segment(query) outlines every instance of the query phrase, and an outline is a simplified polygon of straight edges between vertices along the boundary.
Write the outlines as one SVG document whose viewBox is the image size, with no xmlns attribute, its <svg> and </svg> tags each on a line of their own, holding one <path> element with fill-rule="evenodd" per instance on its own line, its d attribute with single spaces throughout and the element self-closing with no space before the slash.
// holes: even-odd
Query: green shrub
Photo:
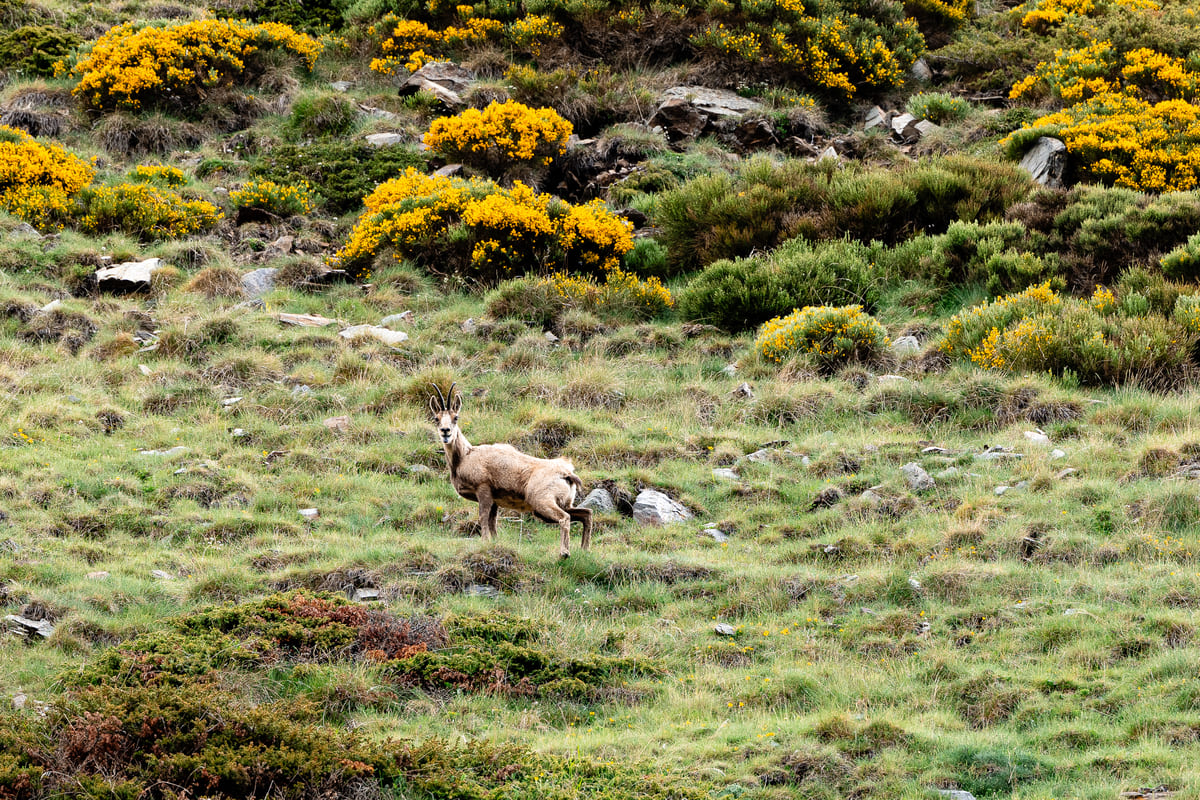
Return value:
<svg viewBox="0 0 1200 800">
<path fill-rule="evenodd" d="M 0 34 L 0 67 L 15 69 L 28 75 L 49 76 L 54 75 L 54 63 L 64 58 L 84 41 L 80 37 L 55 25 L 26 25 Z"/>
<path fill-rule="evenodd" d="M 957 221 L 951 223 L 944 234 L 930 238 L 930 253 L 922 259 L 920 277 L 933 280 L 944 285 L 954 285 L 966 282 L 985 283 L 990 293 L 1021 289 L 1045 281 L 1051 268 L 1034 255 L 1019 251 L 1017 247 L 1026 243 L 1029 234 L 1021 223 L 990 222 L 985 224 Z"/>
<path fill-rule="evenodd" d="M 349 133 L 357 127 L 359 116 L 358 110 L 351 101 L 339 95 L 331 94 L 304 96 L 296 100 L 284 125 L 284 132 L 291 140 L 336 136 L 342 136 Z"/>
<path fill-rule="evenodd" d="M 575 277 L 560 273 L 547 277 L 529 276 L 502 282 L 485 299 L 490 317 L 517 319 L 548 328 L 569 309 L 578 309 L 592 313 L 602 319 L 611 321 L 652 319 L 666 312 L 675 304 L 671 294 L 655 276 L 642 280 L 635 275 L 616 268 L 607 273 L 603 284 L 589 277 Z"/>
<path fill-rule="evenodd" d="M 911 96 L 906 103 L 905 110 L 914 117 L 927 120 L 940 125 L 950 122 L 960 121 L 965 118 L 973 111 L 973 107 L 969 101 L 943 92 L 923 92 Z"/>
<path fill-rule="evenodd" d="M 661 278 L 669 277 L 667 248 L 653 238 L 636 238 L 630 251 L 626 253 L 623 260 L 625 268 L 637 275 L 644 276 L 655 276 Z"/>
<path fill-rule="evenodd" d="M 842 307 L 822 306 L 810 306 L 795 310 L 789 315 L 770 320 L 760 328 L 754 343 L 755 352 L 765 360 L 778 363 L 795 356 L 803 356 L 813 360 L 826 375 L 849 363 L 871 361 L 881 353 L 887 342 L 886 332 L 874 318 L 862 312 L 860 305 Z"/>
<path fill-rule="evenodd" d="M 873 309 L 885 276 L 880 275 L 871 260 L 872 249 L 857 242 L 846 241 L 813 244 L 795 238 L 767 255 L 714 263 L 691 281 L 679 295 L 679 310 L 685 319 L 713 324 L 731 331 L 749 330 L 775 317 L 786 315 L 794 309 L 810 305 L 844 305 L 856 302 Z"/>
<path fill-rule="evenodd" d="M 1181 295 L 1177 299 L 1173 312 L 1173 318 L 1189 332 L 1195 334 L 1200 334 L 1200 295 Z"/>
<path fill-rule="evenodd" d="M 89 233 L 103 233 L 119 231 L 150 240 L 176 238 L 211 229 L 223 215 L 212 203 L 199 200 L 187 200 L 171 191 L 144 184 L 119 184 L 112 186 L 89 186 L 80 191 L 78 198 L 79 210 L 76 224 L 80 230 Z"/>
<path fill-rule="evenodd" d="M 279 22 L 310 33 L 320 33 L 326 30 L 339 30 L 343 23 L 341 10 L 345 3 L 340 0 L 208 0 L 207 5 L 217 16 L 242 18 L 258 22 Z"/>
<path fill-rule="evenodd" d="M 1009 794 L 1015 791 L 1019 785 L 1044 778 L 1051 774 L 1051 766 L 1029 753 L 1011 752 L 967 746 L 963 746 L 950 751 L 946 756 L 946 760 L 956 771 L 955 776 L 960 787 L 969 792 L 979 795 Z"/>
<path fill-rule="evenodd" d="M 857 167 L 831 172 L 823 165 L 792 161 L 777 165 L 764 158 L 750 159 L 734 175 L 719 173 L 702 176 L 660 196 L 655 216 L 675 269 L 695 269 L 718 259 L 744 256 L 756 249 L 770 248 L 795 235 L 817 240 L 850 237 L 865 241 L 876 240 L 891 245 L 921 233 L 940 233 L 956 220 L 986 221 L 998 217 L 1029 191 L 1030 180 L 1014 167 L 957 156 L 931 160 L 897 170 Z"/>
<path fill-rule="evenodd" d="M 1176 280 L 1193 281 L 1200 279 L 1200 232 L 1189 237 L 1186 242 L 1163 256 L 1160 263 L 1164 273 L 1169 277 Z"/>
<path fill-rule="evenodd" d="M 402 146 L 374 147 L 365 144 L 324 142 L 310 145 L 282 145 L 274 148 L 251 167 L 251 175 L 284 184 L 294 184 L 305 180 L 324 201 L 324 207 L 335 214 L 342 214 L 362 208 L 362 199 L 379 184 L 402 173 L 406 167 L 425 168 L 426 156 Z"/>
<path fill-rule="evenodd" d="M 1021 372 L 1048 372 L 1061 376 L 1071 375 L 1083 384 L 1106 386 L 1135 383 L 1154 388 L 1170 388 L 1183 384 L 1195 371 L 1190 356 L 1197 337 L 1180 324 L 1157 315 L 1135 316 L 1108 313 L 1093 301 L 1063 298 L 1043 284 L 957 314 L 951 319 L 940 349 L 952 356 L 965 357 L 985 369 Z"/>
</svg>

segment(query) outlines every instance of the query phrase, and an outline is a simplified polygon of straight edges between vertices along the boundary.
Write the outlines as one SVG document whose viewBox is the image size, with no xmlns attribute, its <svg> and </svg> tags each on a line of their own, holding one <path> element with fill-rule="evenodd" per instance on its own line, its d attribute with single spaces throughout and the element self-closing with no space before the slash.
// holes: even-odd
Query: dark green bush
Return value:
<svg viewBox="0 0 1200 800">
<path fill-rule="evenodd" d="M 401 146 L 373 147 L 365 144 L 338 142 L 303 145 L 284 145 L 274 148 L 253 165 L 250 174 L 286 184 L 306 180 L 316 193 L 325 199 L 325 207 L 333 213 L 342 214 L 362 208 L 362 198 L 382 182 L 398 176 L 408 166 L 424 168 L 425 155 Z"/>
<path fill-rule="evenodd" d="M 1031 754 L 968 746 L 962 746 L 946 754 L 946 760 L 956 771 L 957 782 L 962 789 L 977 795 L 1010 794 L 1021 784 L 1047 777 L 1053 772 L 1050 766 Z"/>
<path fill-rule="evenodd" d="M 666 247 L 653 238 L 635 238 L 633 248 L 623 257 L 625 269 L 639 276 L 653 276 L 663 278 L 670 277 L 668 254 Z"/>
<path fill-rule="evenodd" d="M 208 0 L 208 7 L 219 17 L 230 17 L 246 19 L 256 22 L 279 22 L 309 33 L 318 33 L 328 30 L 338 30 L 343 26 L 341 8 L 346 4 L 340 0 Z"/>
<path fill-rule="evenodd" d="M 82 39 L 73 33 L 53 25 L 26 25 L 0 35 L 0 67 L 13 68 L 28 75 L 49 76 L 54 74 L 54 63 L 62 59 L 82 43 Z"/>
<path fill-rule="evenodd" d="M 885 279 L 871 259 L 871 248 L 850 240 L 813 244 L 796 238 L 769 254 L 742 259 L 720 261 L 707 268 L 687 285 L 678 298 L 678 307 L 685 319 L 713 324 L 731 331 L 747 330 L 804 306 L 861 304 L 871 311 L 878 299 L 878 292 Z"/>
</svg>

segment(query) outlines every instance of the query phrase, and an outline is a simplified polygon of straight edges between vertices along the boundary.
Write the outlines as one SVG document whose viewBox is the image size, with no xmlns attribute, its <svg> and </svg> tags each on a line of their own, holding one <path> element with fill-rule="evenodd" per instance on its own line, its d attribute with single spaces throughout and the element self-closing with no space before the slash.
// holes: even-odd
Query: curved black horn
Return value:
<svg viewBox="0 0 1200 800">
<path fill-rule="evenodd" d="M 448 400 L 453 400 L 455 388 L 457 386 L 456 382 L 452 382 L 450 389 L 448 393 Z"/>
<path fill-rule="evenodd" d="M 440 387 L 435 383 L 430 385 L 437 393 L 440 400 L 441 407 L 442 411 L 447 409 L 447 401 L 446 397 L 442 393 Z M 451 388 L 451 394 L 453 391 L 453 384 Z"/>
</svg>

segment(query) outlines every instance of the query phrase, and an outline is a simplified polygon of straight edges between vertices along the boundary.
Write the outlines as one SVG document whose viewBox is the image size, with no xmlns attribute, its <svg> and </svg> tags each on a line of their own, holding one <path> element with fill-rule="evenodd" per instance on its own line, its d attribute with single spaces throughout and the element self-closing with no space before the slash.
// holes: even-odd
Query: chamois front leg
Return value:
<svg viewBox="0 0 1200 800">
<path fill-rule="evenodd" d="M 485 484 L 477 487 L 476 494 L 479 506 L 479 521 L 482 537 L 486 542 L 494 539 L 496 531 L 495 524 L 498 508 L 494 503 L 490 487 Z"/>
</svg>

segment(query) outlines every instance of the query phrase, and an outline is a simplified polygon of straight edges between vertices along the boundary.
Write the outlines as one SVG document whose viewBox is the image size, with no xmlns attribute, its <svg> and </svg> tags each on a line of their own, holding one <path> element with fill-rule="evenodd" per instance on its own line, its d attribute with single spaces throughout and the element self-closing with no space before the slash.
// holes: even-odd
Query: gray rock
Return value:
<svg viewBox="0 0 1200 800">
<path fill-rule="evenodd" d="M 304 383 L 293 387 L 290 395 L 294 398 L 303 398 L 311 396 L 313 392 L 312 388 Z"/>
<path fill-rule="evenodd" d="M 151 456 L 173 457 L 187 453 L 190 448 L 180 445 L 164 450 L 143 450 L 138 452 L 142 455 Z"/>
<path fill-rule="evenodd" d="M 634 502 L 633 513 L 634 519 L 641 524 L 658 526 L 679 523 L 693 518 L 693 514 L 685 507 L 665 494 L 651 489 L 640 491 Z"/>
<path fill-rule="evenodd" d="M 348 92 L 355 84 L 351 81 L 334 81 L 329 84 L 330 88 L 338 92 Z"/>
<path fill-rule="evenodd" d="M 385 132 L 381 133 L 370 134 L 364 137 L 366 142 L 373 147 L 380 147 L 391 146 L 401 144 L 405 141 L 405 136 L 399 133 Z"/>
<path fill-rule="evenodd" d="M 911 380 L 903 376 L 891 374 L 887 374 L 876 377 L 877 383 L 886 385 L 903 384 L 911 383 Z"/>
<path fill-rule="evenodd" d="M 234 438 L 245 438 L 250 435 L 245 429 L 241 428 L 234 428 L 230 435 Z"/>
<path fill-rule="evenodd" d="M 1050 458 L 1055 460 L 1063 458 L 1067 455 L 1065 451 L 1061 449 L 1056 448 L 1050 452 Z"/>
<path fill-rule="evenodd" d="M 468 595 L 495 599 L 500 597 L 501 593 L 498 589 L 492 586 L 483 584 L 471 584 L 463 591 Z"/>
<path fill-rule="evenodd" d="M 35 620 L 16 615 L 8 615 L 4 618 L 8 624 L 10 633 L 28 638 L 34 635 L 49 639 L 53 634 L 55 629 L 53 624 L 47 620 Z"/>
<path fill-rule="evenodd" d="M 755 101 L 742 97 L 731 91 L 698 86 L 676 86 L 665 91 L 659 98 L 659 105 L 649 121 L 650 126 L 662 129 L 670 140 L 692 139 L 700 135 L 712 124 L 721 120 L 740 120 L 743 116 L 760 112 L 763 107 Z"/>
<path fill-rule="evenodd" d="M 475 334 L 478 330 L 478 323 L 473 318 L 469 318 L 460 325 L 462 332 L 470 334 Z"/>
<path fill-rule="evenodd" d="M 380 325 L 386 327 L 390 327 L 401 324 L 411 324 L 414 318 L 414 314 L 412 310 L 407 310 L 397 314 L 393 314 L 385 317 L 380 321 Z"/>
<path fill-rule="evenodd" d="M 454 108 L 466 105 L 461 95 L 468 90 L 475 81 L 475 74 L 454 62 L 428 62 L 406 79 L 399 89 L 400 96 L 407 96 L 423 91 L 433 95 L 446 107 Z"/>
<path fill-rule="evenodd" d="M 175 577 L 169 572 L 162 570 L 153 570 L 150 574 L 152 578 L 159 580 L 170 581 L 175 580 Z"/>
<path fill-rule="evenodd" d="M 886 127 L 888 123 L 887 114 L 879 106 L 875 106 L 867 111 L 864 122 L 864 130 L 871 130 L 878 127 Z"/>
<path fill-rule="evenodd" d="M 913 491 L 925 491 L 934 488 L 936 484 L 934 480 L 921 465 L 914 462 L 909 462 L 902 466 L 901 470 L 905 477 L 910 487 Z"/>
<path fill-rule="evenodd" d="M 319 518 L 320 513 L 318 508 L 313 507 L 311 508 L 298 509 L 298 513 L 303 517 L 310 520 Z"/>
<path fill-rule="evenodd" d="M 6 234 L 9 240 L 14 241 L 29 239 L 41 239 L 44 237 L 34 227 L 22 221 Z"/>
<path fill-rule="evenodd" d="M 1055 474 L 1055 479 L 1064 479 L 1079 472 L 1076 468 L 1066 468 L 1061 470 Z"/>
<path fill-rule="evenodd" d="M 362 338 L 371 338 L 393 347 L 408 340 L 408 334 L 401 331 L 393 331 L 385 327 L 364 324 L 349 327 L 339 332 L 339 336 L 350 341 Z"/>
<path fill-rule="evenodd" d="M 428 466 L 421 464 L 413 464 L 406 469 L 409 474 L 417 475 L 432 474 L 433 470 Z"/>
<path fill-rule="evenodd" d="M 898 135 L 901 140 L 907 143 L 915 143 L 941 128 L 930 120 L 920 119 L 908 123 Z"/>
<path fill-rule="evenodd" d="M 244 398 L 240 396 L 235 396 L 237 397 L 232 397 L 223 399 L 222 402 L 223 407 L 229 408 L 241 402 Z"/>
<path fill-rule="evenodd" d="M 389 111 L 361 103 L 356 103 L 357 107 L 362 114 L 370 118 L 389 120 L 396 119 L 399 115 Z"/>
<path fill-rule="evenodd" d="M 132 293 L 151 289 L 152 273 L 162 267 L 162 258 L 151 258 L 138 262 L 126 262 L 99 269 L 94 273 L 97 289 L 101 291 L 119 293 Z"/>
<path fill-rule="evenodd" d="M 707 527 L 702 530 L 702 534 L 708 536 L 718 543 L 724 543 L 729 540 L 729 536 L 718 528 L 716 527 Z"/>
<path fill-rule="evenodd" d="M 1048 446 L 1050 442 L 1049 436 L 1039 429 L 1040 430 L 1028 431 L 1023 432 L 1025 439 L 1032 444 Z"/>
<path fill-rule="evenodd" d="M 713 476 L 719 480 L 734 481 L 739 481 L 740 477 L 734 469 L 728 468 L 714 468 L 712 471 Z"/>
<path fill-rule="evenodd" d="M 891 345 L 892 352 L 898 355 L 921 352 L 921 345 L 918 339 L 914 336 L 909 335 L 897 338 Z"/>
<path fill-rule="evenodd" d="M 249 298 L 259 298 L 273 291 L 275 287 L 275 275 L 279 271 L 275 268 L 260 268 L 244 274 L 241 280 L 244 293 Z"/>
<path fill-rule="evenodd" d="M 721 373 L 729 377 L 732 377 L 736 375 L 737 371 L 737 365 L 731 363 L 722 368 Z"/>
<path fill-rule="evenodd" d="M 912 115 L 907 113 L 902 113 L 893 117 L 890 123 L 890 127 L 892 132 L 895 136 L 903 138 L 906 127 L 912 123 L 916 122 L 916 118 Z"/>
<path fill-rule="evenodd" d="M 55 299 L 40 308 L 38 313 L 50 313 L 60 308 L 64 305 L 60 299 Z"/>
<path fill-rule="evenodd" d="M 1049 188 L 1064 188 L 1063 178 L 1068 162 L 1068 155 L 1066 145 L 1058 139 L 1043 136 L 1038 139 L 1020 161 L 1019 166 L 1030 174 L 1035 182 Z"/>
<path fill-rule="evenodd" d="M 549 330 L 544 333 L 544 338 L 549 342 L 553 344 L 559 342 L 559 337 Z"/>
<path fill-rule="evenodd" d="M 817 158 L 818 161 L 827 161 L 825 160 L 839 161 L 841 157 L 840 153 L 831 145 L 821 152 Z"/>
<path fill-rule="evenodd" d="M 363 587 L 354 589 L 351 599 L 357 602 L 379 602 L 381 599 L 380 591 L 376 588 Z"/>
<path fill-rule="evenodd" d="M 736 629 L 727 623 L 719 623 L 714 626 L 714 632 L 723 636 L 736 636 Z"/>
<path fill-rule="evenodd" d="M 319 315 L 297 314 L 282 312 L 271 316 L 282 324 L 300 327 L 324 327 L 333 324 L 337 324 L 341 321 L 333 318 L 327 318 Z"/>
<path fill-rule="evenodd" d="M 591 491 L 578 506 L 582 508 L 587 508 L 599 513 L 610 514 L 617 513 L 617 507 L 615 501 L 610 492 L 603 488 L 596 488 Z"/>
<path fill-rule="evenodd" d="M 1013 452 L 1001 446 L 987 448 L 983 453 L 972 456 L 975 461 L 996 461 L 1018 459 L 1023 458 L 1023 454 Z"/>
<path fill-rule="evenodd" d="M 731 394 L 734 398 L 746 400 L 753 399 L 755 396 L 751 386 L 746 382 L 742 382 L 738 387 L 731 392 Z"/>
<path fill-rule="evenodd" d="M 28 699 L 26 695 L 22 693 L 13 694 L 12 701 L 12 705 L 15 710 L 19 711 L 24 709 L 28 703 Z"/>
<path fill-rule="evenodd" d="M 971 793 L 964 790 L 950 789 L 934 789 L 937 793 L 947 800 L 977 800 Z"/>
<path fill-rule="evenodd" d="M 920 58 L 915 61 L 910 70 L 910 74 L 915 82 L 922 83 L 927 83 L 931 81 L 933 77 L 932 71 L 925 59 Z"/>
<path fill-rule="evenodd" d="M 1014 487 L 1004 485 L 996 487 L 994 491 L 996 496 L 1002 496 L 1012 490 Z"/>
<path fill-rule="evenodd" d="M 951 479 L 956 477 L 960 474 L 960 470 L 956 467 L 952 466 L 938 472 L 935 476 L 936 479 L 943 480 Z"/>
<path fill-rule="evenodd" d="M 862 501 L 873 507 L 879 506 L 883 502 L 884 498 L 873 489 L 875 488 L 870 488 L 863 491 L 859 496 Z"/>
<path fill-rule="evenodd" d="M 775 460 L 775 451 L 769 448 L 760 448 L 760 449 L 745 455 L 738 459 L 738 463 L 747 462 L 761 464 L 772 464 Z"/>
</svg>

